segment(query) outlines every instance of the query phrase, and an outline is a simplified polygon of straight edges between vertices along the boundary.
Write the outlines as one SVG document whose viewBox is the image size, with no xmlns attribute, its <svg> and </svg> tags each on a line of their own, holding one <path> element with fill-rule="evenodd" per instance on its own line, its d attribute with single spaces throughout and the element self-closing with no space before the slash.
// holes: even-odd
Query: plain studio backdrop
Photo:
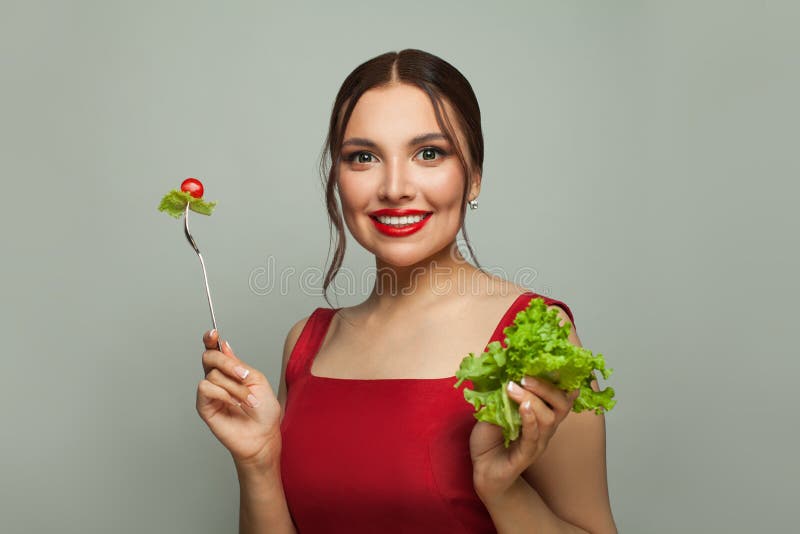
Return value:
<svg viewBox="0 0 800 534">
<path fill-rule="evenodd" d="M 604 384 L 616 387 L 618 404 L 607 416 L 608 476 L 613 510 L 621 533 L 784 532 L 796 525 L 798 420 L 793 405 L 800 366 L 793 333 L 798 317 L 798 95 L 800 91 L 799 10 L 793 2 L 552 1 L 548 2 L 207 2 L 0 1 L 0 176 L 2 180 L 2 438 L 0 442 L 0 531 L 7 533 L 234 533 L 238 519 L 238 486 L 231 458 L 195 412 L 195 390 L 201 377 L 202 333 L 211 327 L 199 260 L 183 236 L 182 222 L 157 211 L 159 199 L 189 175 L 204 180 L 207 199 L 219 202 L 213 217 L 192 216 L 192 231 L 205 258 L 220 331 L 244 360 L 262 370 L 277 390 L 282 345 L 290 325 L 325 303 L 319 293 L 328 247 L 328 228 L 317 166 L 335 93 L 346 75 L 361 62 L 387 51 L 418 47 L 450 61 L 470 80 L 481 106 L 487 154 L 479 210 L 467 212 L 466 225 L 481 265 L 570 305 L 584 346 L 603 355 L 615 372 Z M 372 267 L 371 258 L 349 235 L 345 266 L 357 282 L 338 291 L 338 304 L 351 306 L 367 296 L 360 277 Z"/>
</svg>

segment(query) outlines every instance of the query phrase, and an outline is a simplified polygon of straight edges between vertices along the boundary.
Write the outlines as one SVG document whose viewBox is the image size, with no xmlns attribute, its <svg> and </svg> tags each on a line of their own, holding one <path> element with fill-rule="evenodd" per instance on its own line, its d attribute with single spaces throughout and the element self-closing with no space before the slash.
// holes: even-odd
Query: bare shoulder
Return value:
<svg viewBox="0 0 800 534">
<path fill-rule="evenodd" d="M 500 318 L 520 296 L 531 291 L 508 281 L 494 276 L 481 274 L 481 284 L 472 294 L 451 305 L 456 309 L 475 318 L 474 322 L 464 323 L 464 329 L 473 330 L 477 324 L 495 326 Z M 459 316 L 460 312 L 446 315 Z"/>
<path fill-rule="evenodd" d="M 532 290 L 496 276 L 491 275 L 487 275 L 484 289 L 486 293 L 482 296 L 487 303 L 493 300 L 503 301 L 507 303 L 513 302 L 514 299 L 525 293 L 536 293 Z M 566 322 L 573 325 L 565 309 L 557 304 L 552 304 L 547 306 L 548 310 L 553 309 L 557 310 L 558 316 L 562 321 L 562 325 Z"/>
<path fill-rule="evenodd" d="M 277 398 L 281 407 L 281 419 L 282 419 L 286 402 L 287 390 L 285 377 L 286 371 L 290 357 L 299 338 L 310 316 L 310 315 L 297 321 L 289 330 L 284 343 L 282 359 L 280 379 Z"/>
<path fill-rule="evenodd" d="M 516 297 L 532 290 L 501 277 L 488 272 L 475 271 L 474 275 L 479 281 L 479 286 L 486 296 L 492 296 L 500 298 Z"/>
<path fill-rule="evenodd" d="M 285 340 L 284 351 L 283 356 L 285 366 L 285 364 L 295 345 L 310 316 L 310 315 L 297 321 L 289 330 Z"/>
</svg>

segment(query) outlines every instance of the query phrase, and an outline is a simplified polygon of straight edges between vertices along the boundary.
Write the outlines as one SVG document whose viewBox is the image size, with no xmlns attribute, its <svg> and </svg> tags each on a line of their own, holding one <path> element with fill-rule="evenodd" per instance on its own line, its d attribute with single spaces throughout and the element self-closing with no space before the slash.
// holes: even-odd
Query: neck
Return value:
<svg viewBox="0 0 800 534">
<path fill-rule="evenodd" d="M 376 257 L 376 279 L 372 292 L 367 300 L 368 306 L 374 309 L 384 309 L 400 305 L 411 308 L 423 307 L 448 297 L 464 296 L 480 291 L 482 279 L 488 276 L 464 259 L 459 250 L 455 241 L 426 260 L 407 266 L 398 266 L 389 264 Z"/>
</svg>

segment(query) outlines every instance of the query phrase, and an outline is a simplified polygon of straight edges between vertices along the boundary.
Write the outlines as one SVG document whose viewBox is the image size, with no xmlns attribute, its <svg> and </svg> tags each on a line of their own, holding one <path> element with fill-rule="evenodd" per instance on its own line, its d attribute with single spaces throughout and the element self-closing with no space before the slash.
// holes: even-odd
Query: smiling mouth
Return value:
<svg viewBox="0 0 800 534">
<path fill-rule="evenodd" d="M 427 213 L 423 215 L 403 216 L 399 217 L 393 216 L 369 216 L 374 220 L 386 225 L 396 228 L 402 228 L 414 225 L 430 217 L 432 213 Z"/>
</svg>

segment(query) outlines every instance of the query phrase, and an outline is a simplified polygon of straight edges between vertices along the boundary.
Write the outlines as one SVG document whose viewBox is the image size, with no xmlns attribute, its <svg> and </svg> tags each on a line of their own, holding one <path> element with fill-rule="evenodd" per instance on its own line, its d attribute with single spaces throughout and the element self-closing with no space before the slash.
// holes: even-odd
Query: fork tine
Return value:
<svg viewBox="0 0 800 534">
<path fill-rule="evenodd" d="M 206 270 L 203 258 L 189 230 L 189 223 L 188 219 L 189 215 L 189 203 L 187 203 L 184 214 L 184 231 L 187 239 L 199 258 L 202 268 L 208 302 L 214 329 L 218 330 L 214 312 Z M 218 349 L 222 352 L 221 338 L 218 333 Z"/>
<path fill-rule="evenodd" d="M 188 219 L 189 215 L 189 203 L 187 203 L 184 214 L 184 229 L 185 235 L 190 244 L 197 254 L 200 254 L 199 250 L 193 238 L 190 233 L 189 228 L 189 223 Z"/>
</svg>

